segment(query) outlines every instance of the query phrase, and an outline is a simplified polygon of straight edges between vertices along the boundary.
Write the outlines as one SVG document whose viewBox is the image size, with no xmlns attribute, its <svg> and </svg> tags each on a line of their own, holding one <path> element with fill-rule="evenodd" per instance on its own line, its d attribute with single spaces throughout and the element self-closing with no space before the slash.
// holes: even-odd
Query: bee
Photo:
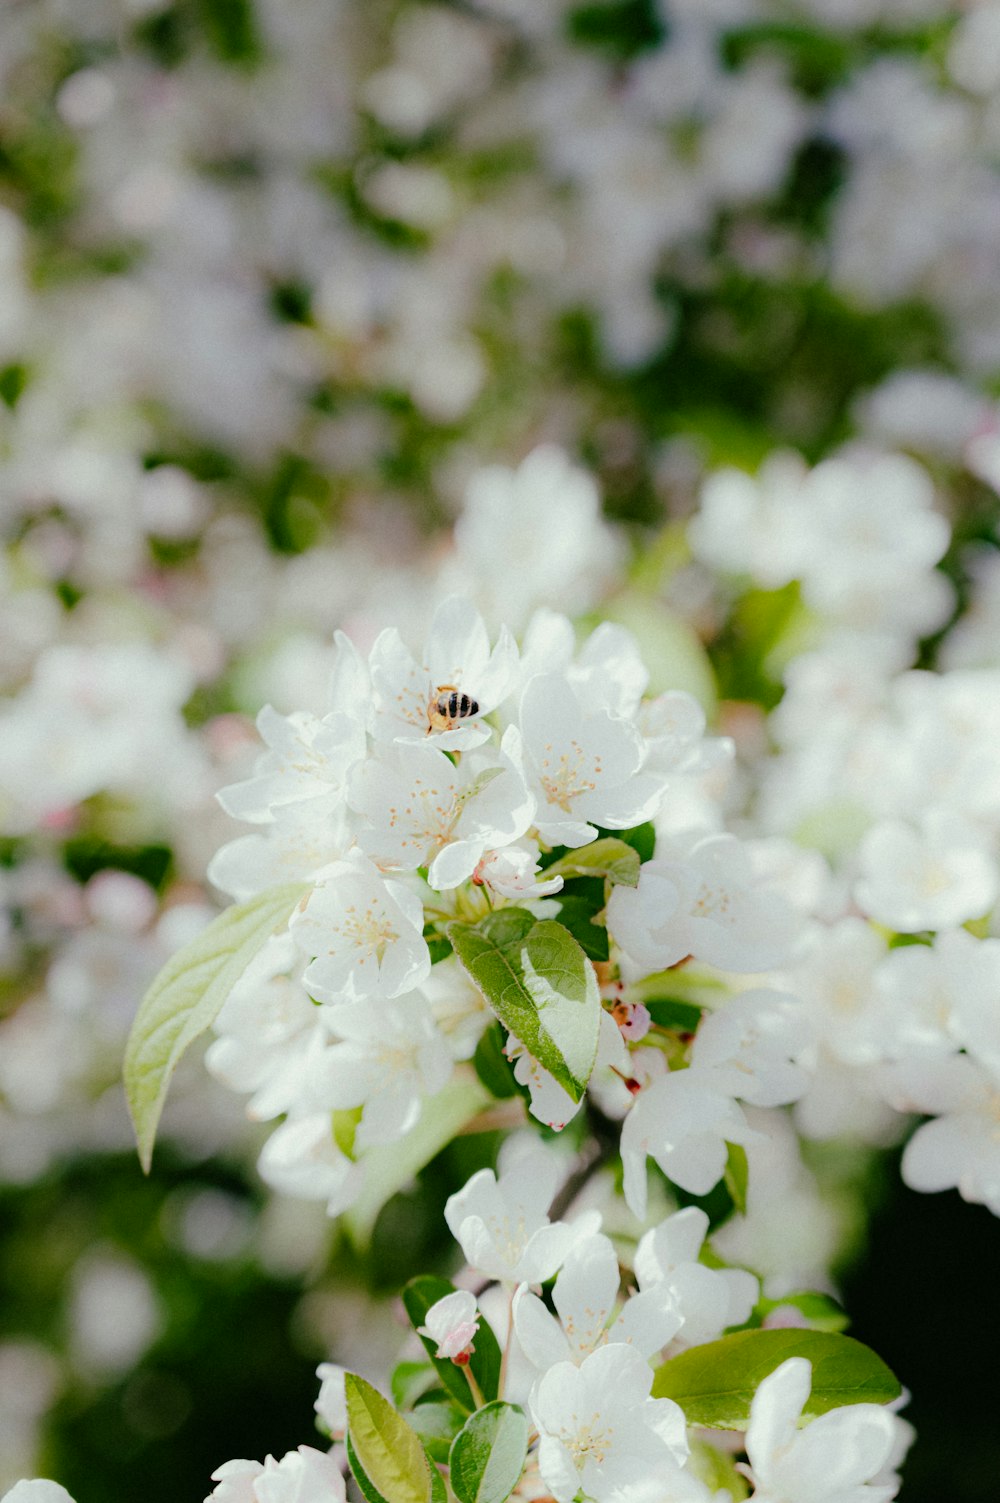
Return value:
<svg viewBox="0 0 1000 1503">
<path fill-rule="evenodd" d="M 428 706 L 429 734 L 431 730 L 448 731 L 454 729 L 457 723 L 478 715 L 480 706 L 476 700 L 453 685 L 441 685 L 432 693 Z"/>
</svg>

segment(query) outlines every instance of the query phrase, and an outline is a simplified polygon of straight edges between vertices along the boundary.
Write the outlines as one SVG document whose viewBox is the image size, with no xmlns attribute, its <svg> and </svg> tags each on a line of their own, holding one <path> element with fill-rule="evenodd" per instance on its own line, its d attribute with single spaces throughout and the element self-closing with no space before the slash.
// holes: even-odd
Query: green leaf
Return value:
<svg viewBox="0 0 1000 1503">
<path fill-rule="evenodd" d="M 188 1046 L 211 1026 L 235 984 L 271 935 L 286 923 L 308 886 L 302 883 L 273 888 L 244 903 L 227 909 L 165 965 L 143 998 L 131 1030 L 125 1052 L 124 1071 L 125 1089 L 143 1168 L 148 1174 L 158 1125 L 174 1069 Z"/>
<path fill-rule="evenodd" d="M 735 1210 L 741 1214 L 746 1215 L 748 1182 L 748 1161 L 745 1148 L 740 1144 L 727 1143 L 727 1160 L 724 1172 L 724 1182 L 732 1200 Z"/>
<path fill-rule="evenodd" d="M 481 1036 L 473 1056 L 473 1065 L 480 1081 L 497 1099 L 506 1099 L 528 1094 L 526 1088 L 519 1085 L 514 1076 L 514 1067 L 503 1052 L 504 1039 L 501 1025 L 494 1020 Z"/>
<path fill-rule="evenodd" d="M 564 926 L 552 920 L 536 921 L 527 910 L 511 907 L 494 912 L 475 926 L 451 922 L 448 932 L 458 958 L 501 1021 L 576 1102 L 582 1098 L 595 1061 L 601 1010 L 600 994 L 594 970 L 584 951 Z"/>
<path fill-rule="evenodd" d="M 696 1441 L 691 1444 L 689 1467 L 694 1476 L 706 1486 L 714 1498 L 719 1491 L 728 1492 L 735 1503 L 740 1503 L 748 1497 L 749 1487 L 744 1477 L 737 1471 L 734 1458 L 717 1450 L 705 1441 Z"/>
<path fill-rule="evenodd" d="M 342 1223 L 357 1248 L 367 1246 L 379 1213 L 391 1196 L 404 1186 L 480 1111 L 491 1102 L 489 1095 L 471 1073 L 458 1073 L 441 1092 L 423 1102 L 420 1119 L 404 1140 L 370 1149 L 364 1153 L 364 1184 L 360 1196 L 344 1215 Z"/>
<path fill-rule="evenodd" d="M 636 886 L 639 879 L 640 859 L 639 852 L 620 838 L 603 838 L 569 852 L 544 870 L 545 879 L 561 874 L 564 878 L 581 877 L 602 877 L 617 885 Z"/>
<path fill-rule="evenodd" d="M 367 1503 L 387 1503 L 367 1476 L 357 1457 L 350 1434 L 345 1435 L 345 1445 L 349 1466 L 361 1492 Z"/>
<path fill-rule="evenodd" d="M 498 1393 L 502 1355 L 495 1334 L 485 1320 L 481 1320 L 475 1339 L 469 1367 L 486 1401 L 495 1399 Z M 431 1275 L 422 1275 L 411 1280 L 403 1290 L 403 1302 L 414 1330 L 426 1324 L 427 1311 L 438 1301 L 455 1290 L 446 1279 Z M 445 1388 L 467 1412 L 475 1406 L 464 1371 L 450 1360 L 436 1358 L 437 1344 L 430 1337 L 420 1337 Z"/>
<path fill-rule="evenodd" d="M 653 1023 L 662 1028 L 688 1033 L 696 1032 L 701 1020 L 703 1009 L 695 1003 L 675 998 L 657 998 L 644 1001 Z"/>
<path fill-rule="evenodd" d="M 780 1329 L 741 1331 L 687 1351 L 661 1365 L 654 1377 L 652 1396 L 671 1398 L 680 1405 L 689 1424 L 728 1430 L 744 1430 L 748 1424 L 752 1397 L 763 1379 L 790 1357 L 802 1356 L 812 1363 L 812 1391 L 802 1413 L 810 1418 L 840 1406 L 863 1402 L 884 1404 L 900 1396 L 900 1385 L 884 1362 L 869 1348 L 849 1337 L 828 1332 Z"/>
<path fill-rule="evenodd" d="M 448 940 L 437 932 L 436 928 L 432 925 L 426 925 L 424 931 L 424 937 L 428 947 L 432 965 L 436 965 L 452 954 L 452 947 Z"/>
<path fill-rule="evenodd" d="M 426 1452 L 432 1461 L 447 1464 L 452 1443 L 462 1427 L 467 1414 L 451 1403 L 443 1402 L 428 1403 L 414 1409 L 410 1416 L 410 1423 L 420 1438 Z"/>
<path fill-rule="evenodd" d="M 653 822 L 647 821 L 640 825 L 623 830 L 611 831 L 603 827 L 598 827 L 600 836 L 619 839 L 637 851 L 642 863 L 653 857 L 656 843 L 656 829 Z"/>
<path fill-rule="evenodd" d="M 434 1369 L 428 1361 L 402 1361 L 396 1365 L 392 1373 L 390 1385 L 393 1401 L 398 1409 L 409 1409 L 435 1380 Z"/>
<path fill-rule="evenodd" d="M 575 938 L 589 959 L 600 962 L 609 960 L 609 947 L 607 931 L 603 923 L 595 920 L 596 908 L 585 898 L 560 892 L 553 900 L 559 903 L 558 920 Z"/>
<path fill-rule="evenodd" d="M 365 1486 L 365 1481 L 385 1503 L 431 1503 L 431 1467 L 418 1436 L 381 1393 L 361 1377 L 348 1372 L 345 1377 L 345 1388 L 349 1445 L 364 1479 L 355 1471 L 356 1480 L 370 1503 L 374 1503 Z"/>
<path fill-rule="evenodd" d="M 757 1309 L 760 1316 L 765 1317 L 775 1310 L 790 1306 L 798 1310 L 816 1330 L 838 1333 L 846 1329 L 850 1322 L 846 1313 L 832 1297 L 821 1292 L 805 1291 L 786 1295 L 779 1298 L 762 1298 L 758 1303 Z"/>
<path fill-rule="evenodd" d="M 362 1106 L 350 1109 L 340 1109 L 332 1111 L 332 1135 L 337 1146 L 348 1159 L 354 1160 L 354 1146 L 357 1129 L 360 1123 L 363 1111 Z"/>
<path fill-rule="evenodd" d="M 431 1496 L 431 1503 L 449 1503 L 449 1496 L 444 1481 L 425 1446 L 425 1450 L 430 1462 Z"/>
<path fill-rule="evenodd" d="M 459 1503 L 504 1503 L 521 1477 L 526 1459 L 529 1429 L 524 1413 L 516 1406 L 497 1401 L 488 1404 L 471 1416 L 452 1444 L 449 1463 L 451 1487 Z"/>
</svg>

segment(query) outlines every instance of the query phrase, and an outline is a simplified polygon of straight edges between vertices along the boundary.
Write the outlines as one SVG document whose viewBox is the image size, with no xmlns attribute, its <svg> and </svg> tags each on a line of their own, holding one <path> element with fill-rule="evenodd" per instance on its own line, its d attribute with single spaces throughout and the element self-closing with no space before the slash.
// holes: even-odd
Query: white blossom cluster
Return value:
<svg viewBox="0 0 1000 1503">
<path fill-rule="evenodd" d="M 794 1113 L 806 1137 L 851 1137 L 882 1144 L 903 1136 L 908 1115 L 928 1116 L 903 1153 L 903 1178 L 916 1190 L 958 1189 L 965 1198 L 1000 1212 L 1000 1165 L 993 1138 L 1000 1084 L 992 1021 L 1000 974 L 995 912 L 1000 889 L 1000 829 L 997 763 L 1000 691 L 995 644 L 972 653 L 974 666 L 947 666 L 936 672 L 911 668 L 918 638 L 942 626 L 954 607 L 945 578 L 932 567 L 948 544 L 948 524 L 936 508 L 929 473 L 902 455 L 869 453 L 826 460 L 812 471 L 786 458 L 769 462 L 755 479 L 735 471 L 711 477 L 691 529 L 693 547 L 702 560 L 773 590 L 797 581 L 808 619 L 791 628 L 810 644 L 786 663 L 782 699 L 768 720 L 776 752 L 760 760 L 752 773 L 753 827 L 767 837 L 819 848 L 799 898 L 808 920 L 799 963 L 779 980 L 804 1003 L 816 1041 L 806 1060 L 812 1078 Z M 825 526 L 828 517 L 843 529 L 839 541 Z M 834 597 L 849 603 L 842 614 L 830 606 Z M 832 511 L 824 506 L 828 490 L 838 498 Z"/>
<path fill-rule="evenodd" d="M 633 1251 L 623 1292 L 619 1250 L 601 1230 L 600 1212 L 584 1209 L 568 1220 L 549 1220 L 548 1209 L 566 1169 L 560 1155 L 512 1140 L 503 1154 L 500 1173 L 483 1169 L 446 1203 L 446 1219 L 468 1262 L 467 1279 L 482 1288 L 479 1296 L 462 1288 L 433 1304 L 420 1331 L 441 1358 L 465 1371 L 483 1322 L 494 1327 L 505 1351 L 499 1398 L 520 1406 L 532 1417 L 533 1437 L 514 1499 L 538 1497 L 541 1487 L 559 1503 L 570 1503 L 582 1493 L 596 1503 L 638 1503 L 648 1495 L 650 1476 L 677 1503 L 730 1503 L 734 1494 L 711 1480 L 710 1456 L 729 1459 L 733 1448 L 716 1450 L 703 1431 L 692 1431 L 674 1400 L 651 1397 L 655 1364 L 714 1340 L 726 1329 L 744 1325 L 758 1300 L 759 1282 L 749 1273 L 702 1260 L 709 1218 L 697 1207 L 676 1212 L 645 1233 Z M 912 1439 L 912 1428 L 889 1408 L 865 1402 L 832 1409 L 800 1428 L 811 1385 L 810 1361 L 795 1356 L 779 1366 L 757 1386 L 743 1446 L 747 1459 L 736 1468 L 753 1487 L 751 1498 L 761 1503 L 886 1503 L 899 1491 L 897 1469 Z M 305 1444 L 279 1459 L 227 1461 L 211 1475 L 216 1486 L 205 1503 L 344 1503 L 346 1410 L 343 1368 L 326 1362 L 317 1370 L 322 1386 L 315 1406 L 320 1427 L 334 1443 L 327 1452 Z M 53 1483 L 19 1483 L 4 1503 L 64 1503 L 68 1495 Z M 551 1310 L 539 1299 L 538 1288 L 554 1278 Z"/>
<path fill-rule="evenodd" d="M 441 601 L 419 658 L 412 655 L 393 628 L 381 633 L 365 661 L 342 635 L 326 715 L 262 713 L 258 725 L 269 748 L 252 778 L 222 791 L 223 806 L 259 829 L 224 846 L 208 869 L 212 880 L 239 901 L 290 879 L 309 884 L 285 933 L 271 939 L 222 1009 L 207 1065 L 235 1089 L 253 1092 L 249 1110 L 260 1118 L 287 1116 L 263 1150 L 261 1172 L 276 1187 L 327 1199 L 332 1213 L 352 1203 L 364 1176 L 330 1131 L 330 1112 L 361 1112 L 352 1144 L 359 1151 L 400 1139 L 418 1122 L 422 1102 L 444 1090 L 491 1016 L 453 957 L 434 965 L 426 934 L 512 904 L 558 918 L 562 877 L 547 878 L 540 860 L 553 847 L 583 850 L 604 830 L 631 829 L 658 816 L 728 754 L 726 745 L 704 740 L 704 716 L 690 696 L 677 691 L 644 700 L 647 674 L 631 634 L 608 623 L 577 648 L 569 620 L 545 611 L 529 622 L 521 652 L 505 627 L 492 646 L 476 608 L 458 596 Z M 646 1153 L 652 1154 L 675 1183 L 701 1194 L 720 1179 L 729 1145 L 753 1139 L 740 1102 L 772 1107 L 802 1095 L 808 1079 L 796 1062 L 812 1038 L 796 998 L 765 988 L 745 990 L 701 1023 L 684 1071 L 669 1070 L 665 1041 L 639 997 L 644 978 L 691 961 L 738 974 L 770 970 L 793 959 L 799 924 L 793 905 L 755 873 L 750 855 L 733 834 L 702 833 L 673 841 L 642 865 L 637 887 L 615 886 L 606 910 L 616 961 L 603 967 L 605 994 L 591 1092 L 606 1113 L 625 1118 L 622 1145 L 628 1203 L 644 1214 Z M 579 1107 L 514 1035 L 506 1044 L 537 1118 L 559 1129 Z"/>
</svg>

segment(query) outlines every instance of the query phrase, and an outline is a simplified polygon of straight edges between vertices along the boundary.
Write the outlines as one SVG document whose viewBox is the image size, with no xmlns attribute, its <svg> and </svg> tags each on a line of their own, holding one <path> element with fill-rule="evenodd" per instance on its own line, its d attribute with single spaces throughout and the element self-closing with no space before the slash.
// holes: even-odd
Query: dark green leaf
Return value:
<svg viewBox="0 0 1000 1503">
<path fill-rule="evenodd" d="M 608 933 L 603 923 L 595 922 L 595 907 L 584 898 L 560 893 L 553 899 L 560 904 L 558 916 L 559 922 L 566 927 L 577 941 L 590 960 L 600 962 L 609 960 Z"/>
<path fill-rule="evenodd" d="M 502 1022 L 576 1102 L 582 1098 L 595 1061 L 601 1012 L 599 989 L 593 967 L 578 943 L 564 926 L 551 920 L 536 921 L 526 910 L 508 907 L 490 915 L 475 926 L 453 922 L 448 933 L 460 961 Z"/>
<path fill-rule="evenodd" d="M 502 1356 L 494 1333 L 485 1320 L 480 1320 L 469 1367 L 486 1401 L 495 1399 L 498 1391 Z M 427 1313 L 432 1306 L 447 1295 L 454 1292 L 453 1286 L 445 1279 L 430 1275 L 423 1275 L 411 1280 L 403 1291 L 404 1306 L 414 1329 L 425 1325 Z M 463 1371 L 450 1360 L 436 1358 L 436 1342 L 422 1335 L 423 1343 L 445 1388 L 466 1411 L 475 1407 L 468 1382 Z"/>
<path fill-rule="evenodd" d="M 452 954 L 452 947 L 449 941 L 437 931 L 435 927 L 428 925 L 424 931 L 424 937 L 428 945 L 432 966 L 437 964 Z"/>
<path fill-rule="evenodd" d="M 686 1033 L 696 1032 L 701 1019 L 703 1009 L 694 1003 L 674 998 L 655 998 L 644 1002 L 654 1024 L 660 1027 Z"/>
<path fill-rule="evenodd" d="M 427 1453 L 430 1464 L 431 1490 L 431 1503 L 449 1503 L 449 1496 L 443 1478 L 428 1451 Z"/>
<path fill-rule="evenodd" d="M 502 1402 L 492 1402 L 471 1416 L 450 1449 L 450 1480 L 452 1490 L 460 1503 L 504 1503 L 521 1477 L 526 1459 L 529 1429 L 525 1416 L 518 1407 Z"/>
<path fill-rule="evenodd" d="M 520 1086 L 514 1077 L 514 1066 L 503 1052 L 504 1040 L 503 1030 L 498 1022 L 493 1022 L 481 1036 L 473 1056 L 473 1065 L 481 1082 L 499 1100 L 527 1094 L 526 1089 Z"/>
<path fill-rule="evenodd" d="M 719 1429 L 744 1430 L 748 1424 L 753 1396 L 763 1379 L 790 1357 L 802 1356 L 812 1363 L 812 1391 L 803 1411 L 806 1416 L 815 1416 L 841 1406 L 857 1403 L 887 1403 L 900 1396 L 901 1386 L 881 1359 L 867 1347 L 847 1336 L 825 1332 L 781 1329 L 741 1331 L 690 1349 L 660 1366 L 654 1377 L 653 1396 L 672 1398 L 683 1410 L 689 1424 Z"/>
</svg>

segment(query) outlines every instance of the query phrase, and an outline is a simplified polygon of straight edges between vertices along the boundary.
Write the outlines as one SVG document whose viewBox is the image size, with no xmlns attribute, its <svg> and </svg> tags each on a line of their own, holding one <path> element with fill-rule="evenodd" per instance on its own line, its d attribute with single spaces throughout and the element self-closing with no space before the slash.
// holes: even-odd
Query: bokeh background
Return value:
<svg viewBox="0 0 1000 1503">
<path fill-rule="evenodd" d="M 401 1343 L 391 1297 L 408 1275 L 450 1257 L 439 1211 L 447 1194 L 497 1150 L 490 1136 L 459 1140 L 381 1211 L 370 1248 L 353 1242 L 314 1205 L 273 1195 L 253 1170 L 261 1133 L 195 1059 L 181 1075 L 152 1178 L 139 1174 L 118 1081 L 123 1041 L 138 999 L 160 963 L 215 910 L 204 865 L 231 830 L 212 795 L 251 765 L 256 709 L 318 706 L 337 625 L 365 645 L 386 621 L 418 634 L 442 590 L 462 582 L 491 616 L 521 627 L 535 603 L 636 624 L 664 679 L 694 690 L 741 745 L 744 796 L 803 623 L 796 584 L 723 586 L 692 562 L 686 527 L 711 469 L 756 466 L 787 447 L 814 462 L 853 440 L 902 448 L 927 466 L 953 530 L 945 616 L 906 648 L 916 664 L 1000 663 L 1000 4 L 884 0 L 6 0 L 0 10 L 0 781 L 0 1488 L 37 1469 L 59 1477 L 82 1503 L 170 1503 L 202 1497 L 220 1461 L 309 1439 L 316 1362 L 333 1355 L 375 1374 Z M 906 1472 L 905 1503 L 983 1503 L 996 1494 L 997 1223 L 983 1207 L 903 1190 L 891 1151 L 819 1145 L 808 1166 L 829 1206 L 815 1266 L 842 1290 L 855 1325 L 912 1387 L 919 1440 Z M 540 444 L 557 444 L 596 479 L 563 479 L 586 526 L 566 523 L 561 492 L 526 488 L 520 511 L 496 477 Z"/>
</svg>

